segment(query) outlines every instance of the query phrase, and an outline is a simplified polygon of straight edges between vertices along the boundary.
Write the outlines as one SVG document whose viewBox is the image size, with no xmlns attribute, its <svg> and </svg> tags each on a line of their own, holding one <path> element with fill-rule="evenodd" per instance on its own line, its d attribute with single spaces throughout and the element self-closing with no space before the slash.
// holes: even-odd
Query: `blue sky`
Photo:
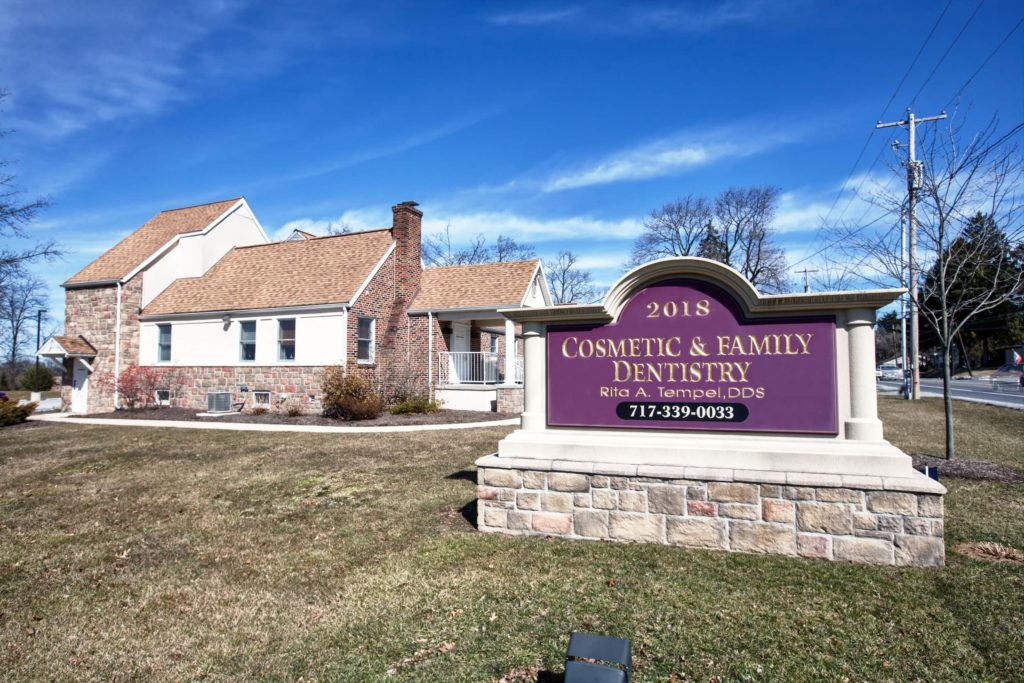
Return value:
<svg viewBox="0 0 1024 683">
<path fill-rule="evenodd" d="M 0 0 L 0 86 L 10 92 L 2 122 L 16 131 L 4 140 L 1 157 L 16 159 L 19 183 L 29 195 L 49 195 L 54 202 L 31 228 L 36 235 L 65 242 L 69 256 L 42 273 L 53 288 L 54 310 L 63 309 L 59 283 L 161 209 L 244 195 L 271 234 L 341 222 L 357 228 L 388 225 L 391 204 L 411 199 L 421 202 L 428 232 L 450 224 L 456 237 L 507 234 L 535 245 L 543 257 L 571 247 L 604 285 L 615 281 L 644 216 L 652 209 L 689 192 L 711 196 L 731 185 L 775 184 L 784 190 L 776 224 L 793 265 L 814 251 L 822 219 L 869 220 L 870 211 L 850 191 L 896 180 L 885 145 L 890 131 L 874 133 L 858 166 L 850 170 L 887 102 L 944 8 L 946 13 L 882 117 L 897 119 L 910 102 L 925 116 L 944 108 L 1024 14 L 1020 2 L 961 0 L 909 3 L 790 0 L 659 3 L 248 3 L 240 0 L 112 3 Z M 979 125 L 996 113 L 1006 127 L 1024 120 L 1024 32 L 1018 29 L 963 91 L 959 103 Z"/>
</svg>

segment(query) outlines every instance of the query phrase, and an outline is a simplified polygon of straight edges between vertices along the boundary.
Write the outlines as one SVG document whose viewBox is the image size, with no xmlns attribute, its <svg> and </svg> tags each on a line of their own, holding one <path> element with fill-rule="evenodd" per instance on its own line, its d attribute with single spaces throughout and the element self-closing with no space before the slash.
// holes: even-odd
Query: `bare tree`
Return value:
<svg viewBox="0 0 1024 683">
<path fill-rule="evenodd" d="M 0 288 L 0 345 L 9 376 L 12 380 L 16 373 L 19 359 L 33 348 L 34 341 L 31 337 L 38 310 L 46 306 L 46 286 L 44 282 L 30 274 L 23 267 L 17 267 Z"/>
<path fill-rule="evenodd" d="M 422 257 L 427 266 L 441 266 L 464 265 L 524 260 L 535 257 L 535 251 L 533 247 L 503 235 L 498 236 L 494 245 L 489 245 L 486 237 L 483 233 L 479 233 L 467 243 L 460 247 L 453 242 L 449 223 L 444 229 L 424 238 L 422 245 Z"/>
<path fill-rule="evenodd" d="M 736 269 L 762 291 L 779 292 L 789 288 L 785 253 L 776 243 L 772 224 L 780 191 L 772 186 L 743 188 L 730 188 L 711 201 L 691 195 L 653 211 L 644 222 L 644 230 L 634 243 L 629 264 L 635 266 L 657 258 L 673 256 L 700 256 L 717 260 Z"/>
<path fill-rule="evenodd" d="M 10 159 L 0 159 L 0 238 L 3 242 L 0 246 L 0 288 L 8 278 L 15 276 L 18 267 L 40 259 L 52 260 L 60 256 L 63 252 L 60 246 L 53 240 L 36 241 L 18 246 L 13 241 L 30 241 L 26 228 L 40 211 L 49 205 L 49 199 L 39 198 L 32 200 L 23 200 L 23 193 L 15 183 L 15 176 L 9 170 L 13 163 Z M 6 91 L 0 90 L 0 104 L 7 96 Z M 10 131 L 0 130 L 1 141 Z"/>
<path fill-rule="evenodd" d="M 644 231 L 634 243 L 628 265 L 632 267 L 663 257 L 696 255 L 707 236 L 714 215 L 710 203 L 702 197 L 688 196 L 666 204 L 650 213 L 643 223 Z"/>
<path fill-rule="evenodd" d="M 918 309 L 922 318 L 933 330 L 941 348 L 946 435 L 945 454 L 948 460 L 955 456 L 952 398 L 950 392 L 953 351 L 965 326 L 979 316 L 1021 299 L 1024 294 L 1024 232 L 1020 215 L 1024 205 L 1024 161 L 1013 137 L 1024 129 L 1024 123 L 999 136 L 996 119 L 976 133 L 967 135 L 963 122 L 952 116 L 947 127 L 924 132 L 918 143 L 924 167 L 917 209 L 918 258 L 931 266 L 922 267 L 915 262 L 914 272 L 920 273 Z M 862 254 L 859 263 L 866 279 L 876 283 L 909 287 L 899 249 L 900 217 L 904 202 L 903 196 L 878 193 L 871 201 L 890 212 L 893 227 L 883 235 L 867 235 L 856 227 L 847 228 L 843 242 L 849 252 Z"/>
<path fill-rule="evenodd" d="M 552 298 L 555 304 L 582 303 L 592 303 L 600 297 L 600 292 L 593 282 L 592 274 L 578 266 L 579 257 L 571 251 L 563 250 L 553 259 L 546 260 L 543 265 L 547 277 Z"/>
</svg>

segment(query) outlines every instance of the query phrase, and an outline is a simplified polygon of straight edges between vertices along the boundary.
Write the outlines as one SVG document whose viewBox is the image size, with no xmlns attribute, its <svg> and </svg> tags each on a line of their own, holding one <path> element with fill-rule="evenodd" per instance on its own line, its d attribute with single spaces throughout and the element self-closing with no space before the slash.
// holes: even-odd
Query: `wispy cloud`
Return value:
<svg viewBox="0 0 1024 683">
<path fill-rule="evenodd" d="M 546 9 L 505 13 L 491 16 L 487 19 L 490 23 L 498 25 L 529 26 L 545 25 L 563 22 L 577 17 L 582 14 L 582 8 L 576 7 L 568 7 L 554 10 Z"/>
<path fill-rule="evenodd" d="M 789 142 L 793 138 L 786 133 L 750 135 L 750 131 L 737 127 L 684 133 L 650 143 L 619 151 L 588 165 L 556 175 L 543 184 L 543 192 L 556 192 L 583 187 L 629 181 L 637 181 L 678 174 L 694 168 L 728 159 L 752 156 Z"/>
</svg>

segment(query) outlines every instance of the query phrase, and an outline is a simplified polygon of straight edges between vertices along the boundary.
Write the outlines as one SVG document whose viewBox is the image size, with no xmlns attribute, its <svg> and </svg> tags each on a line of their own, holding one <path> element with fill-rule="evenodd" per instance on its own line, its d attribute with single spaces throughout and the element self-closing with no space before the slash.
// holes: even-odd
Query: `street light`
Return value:
<svg viewBox="0 0 1024 683">
<path fill-rule="evenodd" d="M 39 357 L 39 353 L 41 342 L 41 320 L 43 313 L 47 312 L 47 309 L 37 309 L 37 350 L 35 358 L 35 364 L 34 387 L 36 392 L 40 392 Z"/>
</svg>

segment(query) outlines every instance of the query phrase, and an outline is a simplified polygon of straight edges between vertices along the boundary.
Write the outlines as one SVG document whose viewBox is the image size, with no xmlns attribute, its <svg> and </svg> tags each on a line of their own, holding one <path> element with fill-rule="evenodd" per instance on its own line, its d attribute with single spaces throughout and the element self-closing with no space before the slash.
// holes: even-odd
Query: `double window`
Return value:
<svg viewBox="0 0 1024 683">
<path fill-rule="evenodd" d="M 172 333 L 170 324 L 160 324 L 158 327 L 158 362 L 170 362 L 171 358 L 171 347 Z"/>
<path fill-rule="evenodd" d="M 256 321 L 242 321 L 240 324 L 240 352 L 239 359 L 243 362 L 251 362 L 256 360 Z"/>
<path fill-rule="evenodd" d="M 360 363 L 373 363 L 375 359 L 375 319 L 366 317 L 358 317 L 357 342 L 357 361 Z"/>
<path fill-rule="evenodd" d="M 296 357 L 296 323 L 295 319 L 280 319 L 279 324 L 278 347 L 278 359 L 282 361 L 294 361 Z"/>
</svg>

